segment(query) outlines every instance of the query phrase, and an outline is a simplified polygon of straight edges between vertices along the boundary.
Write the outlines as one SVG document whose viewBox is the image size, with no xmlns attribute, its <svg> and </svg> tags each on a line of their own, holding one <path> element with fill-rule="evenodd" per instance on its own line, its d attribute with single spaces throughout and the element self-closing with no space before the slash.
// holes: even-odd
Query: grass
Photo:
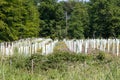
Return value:
<svg viewBox="0 0 120 80">
<path fill-rule="evenodd" d="M 56 46 L 55 44 L 54 52 L 70 52 L 68 48 L 64 42 L 62 41 L 58 41 L 60 42 L 57 42 Z"/>
<path fill-rule="evenodd" d="M 4 60 L 1 60 L 0 63 L 0 80 L 119 80 L 120 78 L 120 61 L 119 57 L 108 54 L 102 53 L 104 52 L 99 52 L 95 54 L 87 54 L 89 55 L 81 54 L 77 54 L 66 52 L 58 52 L 45 56 L 38 54 L 34 54 L 30 56 L 13 55 L 14 56 L 4 58 Z M 32 70 L 32 59 L 33 61 L 33 73 Z"/>
</svg>

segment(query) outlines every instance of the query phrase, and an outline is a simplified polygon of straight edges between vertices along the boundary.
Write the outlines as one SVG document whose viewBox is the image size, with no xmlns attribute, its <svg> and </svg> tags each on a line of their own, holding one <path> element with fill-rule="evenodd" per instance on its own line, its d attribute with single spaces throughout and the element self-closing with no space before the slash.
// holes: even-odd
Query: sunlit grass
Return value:
<svg viewBox="0 0 120 80">
<path fill-rule="evenodd" d="M 120 78 L 120 61 L 119 57 L 107 54 L 108 55 L 102 55 L 103 59 L 99 58 L 101 57 L 97 57 L 98 55 L 99 54 L 94 55 L 94 54 L 89 55 L 85 55 L 81 54 L 82 55 L 76 54 L 74 55 L 70 54 L 68 55 L 69 57 L 67 57 L 68 51 L 67 53 L 57 53 L 61 55 L 61 56 L 56 55 L 56 53 L 52 55 L 45 56 L 36 57 L 40 55 L 41 54 L 34 55 L 34 57 L 31 56 L 27 57 L 19 55 L 17 55 L 10 57 L 6 57 L 6 59 L 0 61 L 1 62 L 0 67 L 0 80 L 119 80 Z M 31 69 L 32 68 L 27 69 L 27 65 L 25 68 L 26 62 L 26 60 L 30 60 L 33 59 L 34 61 L 34 71 L 32 74 Z M 46 61 L 48 60 L 48 56 L 51 61 Z M 42 61 L 40 65 L 39 63 L 39 60 Z M 54 68 L 51 68 L 50 65 L 52 66 L 52 64 Z M 42 57 L 42 60 L 38 58 Z M 53 63 L 48 63 L 52 61 L 53 61 Z M 54 64 L 58 64 L 55 67 Z M 36 67 L 38 66 L 42 67 L 40 68 Z M 77 59 L 79 58 L 84 58 L 82 59 Z M 70 56 L 72 58 L 69 58 Z M 12 62 L 10 61 L 11 59 L 12 61 Z M 71 59 L 74 58 L 76 59 Z M 65 56 L 62 56 L 63 55 Z M 62 60 L 59 60 L 60 59 Z M 79 61 L 76 61 L 77 60 Z M 57 63 L 56 62 L 57 60 Z M 31 63 L 30 64 L 31 66 Z M 48 68 L 45 68 L 46 67 Z"/>
</svg>

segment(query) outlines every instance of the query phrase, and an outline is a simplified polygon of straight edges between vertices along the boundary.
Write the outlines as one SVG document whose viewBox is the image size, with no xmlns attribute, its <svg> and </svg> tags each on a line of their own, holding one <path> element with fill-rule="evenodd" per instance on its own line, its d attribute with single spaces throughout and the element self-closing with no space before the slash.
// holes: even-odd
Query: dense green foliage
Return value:
<svg viewBox="0 0 120 80">
<path fill-rule="evenodd" d="M 79 39 L 84 38 L 110 38 L 114 37 L 115 38 L 120 36 L 120 0 L 89 0 L 89 2 L 87 2 L 76 0 L 70 0 L 58 2 L 58 0 L 1 0 L 0 3 L 0 41 L 9 41 L 16 40 L 21 38 L 34 37 L 49 37 L 53 39 L 58 38 L 58 39 L 69 38 L 75 38 Z"/>
<path fill-rule="evenodd" d="M 64 52 L 58 52 L 56 53 L 55 53 L 48 55 L 34 54 L 30 56 L 16 55 L 14 55 L 10 57 L 1 57 L 0 63 L 0 79 L 3 80 L 14 80 L 12 79 L 19 80 L 57 80 L 68 80 L 66 79 L 73 80 L 100 80 L 98 79 L 107 80 L 119 80 L 120 76 L 120 65 L 119 61 L 120 61 L 119 57 L 114 56 L 109 54 L 106 54 L 102 52 L 95 53 L 86 55 L 87 54 L 79 54 Z M 32 63 L 33 60 L 33 64 Z M 33 69 L 32 68 L 33 65 Z"/>
<path fill-rule="evenodd" d="M 71 13 L 71 17 L 69 21 L 69 26 L 68 33 L 70 38 L 74 38 L 73 37 L 78 39 L 83 38 L 84 38 L 85 29 L 88 25 L 88 22 L 89 20 L 87 11 L 86 6 L 81 3 L 76 3 L 74 7 L 72 12 Z"/>
<path fill-rule="evenodd" d="M 40 6 L 38 6 L 39 11 L 41 15 L 40 17 L 41 23 L 40 21 L 41 25 L 40 23 L 41 27 L 40 34 L 41 37 L 50 37 L 54 39 L 56 37 L 60 38 L 59 37 L 61 36 L 62 32 L 61 33 L 62 26 L 64 22 L 65 21 L 61 21 L 64 19 L 64 12 L 61 4 L 59 2 L 58 4 L 56 0 L 48 0 L 46 1 L 40 1 Z"/>
<path fill-rule="evenodd" d="M 39 31 L 39 14 L 37 9 L 36 6 L 35 6 L 33 1 L 29 0 L 1 0 L 0 3 L 0 40 L 8 41 L 11 40 L 16 40 L 21 38 L 32 37 L 36 37 L 38 35 Z"/>
<path fill-rule="evenodd" d="M 74 63 L 82 63 L 84 64 L 85 62 L 96 61 L 95 63 L 95 65 L 100 63 L 99 62 L 104 64 L 107 63 L 111 62 L 112 58 L 112 56 L 108 54 L 106 54 L 103 52 L 99 52 L 95 54 L 85 55 L 87 54 L 78 54 L 67 52 L 56 52 L 52 54 L 50 54 L 46 56 L 39 54 L 34 54 L 30 56 L 25 57 L 27 56 L 17 55 L 13 55 L 13 56 L 8 58 L 7 61 L 10 61 L 7 63 L 17 68 L 23 69 L 21 68 L 23 68 L 29 71 L 31 71 L 32 65 L 32 59 L 33 61 L 33 65 L 34 71 L 35 73 L 39 73 L 41 70 L 46 71 L 52 69 L 56 69 L 60 71 L 64 71 L 68 69 L 68 65 L 71 66 L 73 66 Z"/>
<path fill-rule="evenodd" d="M 113 37 L 118 37 L 120 34 L 119 30 L 120 32 L 120 5 L 117 4 L 120 3 L 120 1 L 118 0 L 91 0 L 90 4 L 89 2 L 90 6 L 90 11 L 89 9 L 90 15 L 90 27 L 91 25 L 90 29 L 91 28 L 90 30 L 91 34 L 90 32 L 91 36 L 93 34 L 97 36 L 95 37 L 102 37 L 106 38 Z"/>
</svg>

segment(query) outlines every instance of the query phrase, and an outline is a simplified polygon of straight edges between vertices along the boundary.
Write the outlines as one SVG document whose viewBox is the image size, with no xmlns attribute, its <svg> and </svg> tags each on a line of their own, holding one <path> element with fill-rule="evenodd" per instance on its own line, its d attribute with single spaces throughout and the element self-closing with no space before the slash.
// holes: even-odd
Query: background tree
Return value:
<svg viewBox="0 0 120 80">
<path fill-rule="evenodd" d="M 84 31 L 85 29 L 88 25 L 88 15 L 87 10 L 85 4 L 84 4 L 81 2 L 77 2 L 74 7 L 69 21 L 69 37 L 72 38 L 78 38 L 76 39 L 84 38 Z"/>
<path fill-rule="evenodd" d="M 38 34 L 39 30 L 39 14 L 36 7 L 35 6 L 33 1 L 29 0 L 1 0 L 0 5 L 1 9 L 0 7 L 0 24 L 1 22 L 0 27 L 0 39 L 6 41 L 16 40 L 20 38 L 32 37 L 34 36 L 35 38 Z"/>
<path fill-rule="evenodd" d="M 61 33 L 63 23 L 64 15 L 63 9 L 61 5 L 62 4 L 57 3 L 57 1 L 55 0 L 49 0 L 45 1 L 40 1 L 39 11 L 41 15 L 40 17 L 41 23 L 41 27 L 40 36 L 43 37 L 50 37 L 54 39 L 55 37 L 59 37 L 57 38 L 61 37 L 61 35 L 62 31 Z"/>
<path fill-rule="evenodd" d="M 96 35 L 96 37 L 104 37 L 102 38 L 116 37 L 116 34 L 115 29 L 119 28 L 120 27 L 119 22 L 120 19 L 118 18 L 120 18 L 118 14 L 120 14 L 119 11 L 117 4 L 116 6 L 116 1 L 118 0 L 90 0 L 90 7 L 91 5 L 90 10 L 90 34 L 92 38 L 92 35 Z M 119 32 L 119 30 L 117 33 L 118 36 Z"/>
<path fill-rule="evenodd" d="M 19 38 L 35 37 L 39 36 L 40 37 L 48 37 L 53 39 L 58 38 L 58 39 L 69 38 L 78 38 L 76 39 L 85 38 L 101 38 L 99 37 L 106 38 L 115 37 L 120 37 L 120 0 L 91 0 L 88 2 L 86 2 L 78 0 L 70 0 L 58 2 L 58 0 L 1 0 L 0 3 L 0 41 L 11 41 L 21 39 Z"/>
</svg>

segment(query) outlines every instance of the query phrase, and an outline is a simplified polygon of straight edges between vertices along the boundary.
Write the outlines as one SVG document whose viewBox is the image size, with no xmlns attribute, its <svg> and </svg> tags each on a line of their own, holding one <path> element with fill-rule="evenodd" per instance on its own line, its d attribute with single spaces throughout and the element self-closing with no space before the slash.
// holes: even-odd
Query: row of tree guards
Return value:
<svg viewBox="0 0 120 80">
<path fill-rule="evenodd" d="M 3 56 L 9 56 L 17 53 L 19 54 L 30 55 L 36 53 L 41 53 L 42 55 L 46 55 L 54 52 L 54 49 L 55 45 L 58 41 L 59 40 L 54 40 L 54 41 L 51 39 L 35 38 L 33 39 L 22 39 L 17 41 L 11 42 L 6 42 L 0 43 L 0 54 Z M 70 51 L 76 53 L 90 53 L 95 50 L 105 51 L 103 52 L 105 52 L 114 54 L 118 56 L 120 53 L 120 39 L 83 39 L 79 40 L 63 40 L 67 46 Z"/>
<path fill-rule="evenodd" d="M 52 41 L 54 40 L 50 39 L 37 38 L 33 39 L 22 39 L 18 41 L 10 42 L 8 42 L 0 43 L 0 52 L 2 56 L 10 56 L 14 54 L 19 54 L 30 55 L 36 53 L 41 53 L 43 55 L 50 54 L 48 53 L 53 53 L 53 51 L 55 44 L 59 41 L 55 40 L 57 41 Z"/>
<path fill-rule="evenodd" d="M 64 41 L 69 49 L 71 51 L 77 53 L 87 53 L 85 54 L 90 53 L 91 53 L 91 51 L 97 50 L 104 51 L 105 52 L 114 54 L 118 56 L 120 53 L 120 39 L 88 39 L 84 40 L 64 40 Z"/>
</svg>

